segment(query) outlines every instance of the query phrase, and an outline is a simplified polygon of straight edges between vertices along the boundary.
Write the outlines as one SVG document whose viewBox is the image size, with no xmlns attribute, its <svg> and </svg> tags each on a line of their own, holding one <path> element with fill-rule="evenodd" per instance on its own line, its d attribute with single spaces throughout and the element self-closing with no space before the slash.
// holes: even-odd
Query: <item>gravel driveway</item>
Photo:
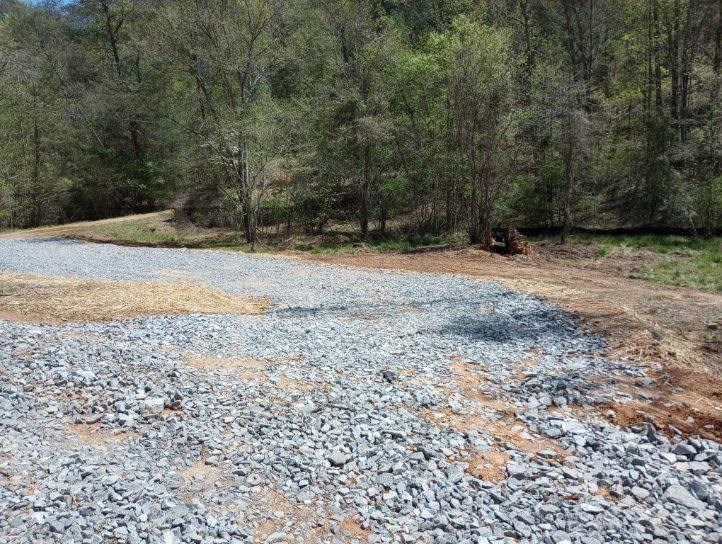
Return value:
<svg viewBox="0 0 722 544">
<path fill-rule="evenodd" d="M 57 240 L 0 240 L 0 270 L 114 279 L 179 278 L 241 295 L 269 298 L 271 308 L 262 316 L 222 315 L 153 316 L 99 324 L 33 325 L 0 321 L 0 542 L 227 542 L 284 543 L 401 542 L 407 543 L 566 542 L 722 542 L 722 451 L 719 444 L 708 440 L 670 440 L 649 425 L 623 429 L 609 423 L 596 405 L 627 401 L 650 384 L 641 368 L 603 359 L 602 341 L 579 330 L 571 317 L 542 300 L 497 286 L 453 277 L 343 268 L 231 253 L 118 247 Z"/>
</svg>

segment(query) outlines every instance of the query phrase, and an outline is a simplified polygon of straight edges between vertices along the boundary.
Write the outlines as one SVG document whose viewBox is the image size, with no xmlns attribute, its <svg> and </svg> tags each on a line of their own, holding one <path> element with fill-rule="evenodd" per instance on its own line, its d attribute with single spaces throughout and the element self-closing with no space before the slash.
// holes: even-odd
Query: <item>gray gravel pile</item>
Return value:
<svg viewBox="0 0 722 544">
<path fill-rule="evenodd" d="M 623 397 L 594 376 L 644 377 L 643 369 L 599 358 L 604 346 L 598 338 L 579 331 L 570 317 L 540 299 L 460 278 L 350 269 L 216 252 L 125 248 L 53 240 L 0 242 L 0 268 L 11 271 L 121 279 L 166 278 L 170 271 L 229 292 L 270 298 L 271 308 L 263 316 L 155 316 L 99 324 L 35 325 L 0 322 L 0 542 L 426 542 L 430 543 L 561 542 L 722 542 L 722 451 L 718 443 L 695 439 L 671 441 L 648 425 L 623 430 L 598 417 L 592 405 Z M 499 478 L 474 471 L 475 458 L 493 451 L 504 455 Z M 462 362 L 474 383 L 463 382 L 448 363 Z M 241 361 L 234 367 L 209 364 L 215 359 Z M 534 365 L 519 366 L 533 352 Z M 527 449 L 526 442 L 547 448 Z"/>
</svg>

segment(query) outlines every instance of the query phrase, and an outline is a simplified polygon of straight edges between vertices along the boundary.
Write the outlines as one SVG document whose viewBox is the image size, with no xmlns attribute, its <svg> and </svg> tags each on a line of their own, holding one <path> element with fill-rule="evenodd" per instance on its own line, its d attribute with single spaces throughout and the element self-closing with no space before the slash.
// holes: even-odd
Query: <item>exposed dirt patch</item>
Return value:
<svg viewBox="0 0 722 544">
<path fill-rule="evenodd" d="M 460 391 L 464 397 L 472 401 L 480 408 L 490 408 L 499 412 L 507 414 L 513 414 L 513 407 L 502 401 L 494 398 L 480 390 L 478 386 L 479 382 L 486 381 L 485 377 L 474 372 L 473 369 L 477 366 L 475 362 L 464 361 L 457 359 L 448 365 L 454 376 Z"/>
<path fill-rule="evenodd" d="M 194 491 L 205 491 L 213 488 L 217 482 L 221 479 L 222 471 L 219 467 L 207 464 L 203 458 L 200 458 L 195 464 L 187 468 L 180 473 L 183 477 L 191 482 Z"/>
<path fill-rule="evenodd" d="M 144 214 L 137 214 L 94 221 L 80 222 L 0 233 L 0 239 L 66 238 L 95 243 L 112 243 L 118 245 L 137 247 L 164 247 L 177 248 L 182 247 L 199 248 L 235 244 L 238 235 L 233 230 L 219 228 L 206 228 L 195 225 L 182 214 L 176 214 L 172 209 Z"/>
<path fill-rule="evenodd" d="M 645 423 L 651 423 L 659 430 L 669 437 L 680 436 L 680 437 L 697 436 L 722 442 L 722 417 L 711 418 L 706 414 L 686 405 L 679 405 L 669 406 L 663 401 L 656 400 L 649 402 L 634 401 L 627 404 L 619 404 L 603 405 L 599 408 L 604 412 L 609 409 L 613 410 L 614 414 L 606 417 L 612 422 L 618 425 L 629 426 Z"/>
<path fill-rule="evenodd" d="M 365 529 L 350 515 L 344 519 L 339 521 L 333 520 L 325 506 L 315 506 L 302 504 L 272 490 L 256 493 L 251 498 L 251 504 L 262 513 L 266 519 L 258 523 L 253 536 L 253 542 L 259 544 L 265 543 L 270 535 L 281 532 L 303 537 L 304 542 L 324 541 L 331 537 L 346 542 L 358 540 L 364 543 L 372 532 Z"/>
<path fill-rule="evenodd" d="M 21 239 L 47 237 L 60 237 L 75 233 L 79 233 L 92 227 L 107 225 L 137 220 L 158 221 L 163 221 L 173 218 L 173 210 L 165 210 L 165 211 L 134 215 L 87 222 L 87 221 L 66 224 L 14 231 L 7 233 L 0 233 L 0 239 Z"/>
<path fill-rule="evenodd" d="M 16 321 L 43 322 L 73 321 L 78 322 L 100 322 L 120 318 L 154 315 L 178 315 L 196 313 L 210 314 L 223 313 L 258 314 L 265 312 L 268 303 L 263 299 L 253 299 L 225 294 L 209 286 L 181 282 L 159 281 L 123 281 L 51 277 L 32 274 L 23 274 L 0 272 L 0 318 Z"/>
<path fill-rule="evenodd" d="M 138 436 L 131 432 L 126 432 L 114 433 L 97 425 L 79 424 L 70 424 L 65 427 L 69 433 L 86 445 L 97 446 L 108 448 L 120 443 L 130 438 Z"/>
<path fill-rule="evenodd" d="M 616 391 L 628 397 L 628 402 L 611 402 L 597 407 L 603 416 L 618 425 L 628 426 L 644 423 L 651 423 L 669 437 L 676 436 L 686 437 L 695 436 L 722 441 L 722 391 L 717 380 L 702 376 L 698 372 L 668 367 L 663 371 L 649 372 L 654 381 L 652 387 L 647 387 L 643 380 L 619 377 L 600 377 L 591 380 L 600 383 L 601 386 L 613 386 Z"/>
<path fill-rule="evenodd" d="M 307 393 L 322 386 L 318 384 L 297 379 L 283 372 L 278 381 L 276 386 L 285 391 L 294 391 L 303 393 Z"/>
<path fill-rule="evenodd" d="M 456 414 L 447 409 L 422 412 L 421 417 L 437 425 L 448 427 L 460 432 L 467 432 L 471 430 L 479 431 L 490 435 L 492 439 L 500 445 L 513 447 L 519 451 L 535 455 L 541 452 L 552 452 L 561 457 L 565 452 L 557 442 L 551 439 L 531 434 L 527 426 L 521 421 L 509 418 L 494 420 L 489 419 L 479 414 Z"/>
<path fill-rule="evenodd" d="M 33 469 L 37 469 L 37 467 L 26 465 L 29 471 L 22 471 L 11 455 L 0 452 L 0 484 L 18 494 L 31 494 L 36 492 L 36 484 L 33 476 L 35 473 Z"/>
<path fill-rule="evenodd" d="M 505 480 L 506 476 L 505 468 L 506 464 L 511 458 L 508 454 L 500 450 L 495 449 L 491 449 L 486 451 L 478 451 L 461 457 L 461 461 L 468 464 L 467 472 L 472 475 L 485 481 L 498 482 Z"/>
</svg>

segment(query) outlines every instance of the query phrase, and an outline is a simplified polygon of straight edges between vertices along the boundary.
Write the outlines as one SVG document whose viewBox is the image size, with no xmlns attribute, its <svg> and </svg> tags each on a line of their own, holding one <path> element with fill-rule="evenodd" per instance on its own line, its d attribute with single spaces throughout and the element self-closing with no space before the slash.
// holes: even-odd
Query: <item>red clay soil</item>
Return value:
<svg viewBox="0 0 722 544">
<path fill-rule="evenodd" d="M 563 252 L 564 258 L 545 252 L 541 255 L 508 257 L 472 249 L 462 249 L 438 253 L 406 254 L 375 252 L 324 254 L 294 254 L 294 257 L 315 262 L 410 272 L 451 274 L 478 280 L 497 280 L 518 291 L 540 296 L 578 315 L 581 327 L 605 336 L 610 357 L 649 365 L 657 399 L 636 401 L 632 404 L 614 406 L 616 422 L 629 425 L 649 421 L 666 433 L 674 433 L 672 427 L 685 435 L 697 435 L 722 440 L 722 355 L 720 351 L 720 333 L 722 313 L 722 296 L 686 288 L 665 286 L 626 277 L 614 268 L 592 266 L 587 255 L 575 255 L 574 249 Z"/>
</svg>

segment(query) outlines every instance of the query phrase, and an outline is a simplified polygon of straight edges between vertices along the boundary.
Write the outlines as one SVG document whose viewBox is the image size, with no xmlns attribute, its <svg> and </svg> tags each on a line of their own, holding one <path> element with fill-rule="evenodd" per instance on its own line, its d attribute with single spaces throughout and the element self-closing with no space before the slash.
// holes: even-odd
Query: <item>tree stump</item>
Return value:
<svg viewBox="0 0 722 544">
<path fill-rule="evenodd" d="M 526 255 L 531 255 L 531 247 L 527 240 L 521 235 L 517 229 L 508 227 L 505 231 L 504 238 L 507 253 L 510 255 L 515 255 L 519 254 Z"/>
</svg>

